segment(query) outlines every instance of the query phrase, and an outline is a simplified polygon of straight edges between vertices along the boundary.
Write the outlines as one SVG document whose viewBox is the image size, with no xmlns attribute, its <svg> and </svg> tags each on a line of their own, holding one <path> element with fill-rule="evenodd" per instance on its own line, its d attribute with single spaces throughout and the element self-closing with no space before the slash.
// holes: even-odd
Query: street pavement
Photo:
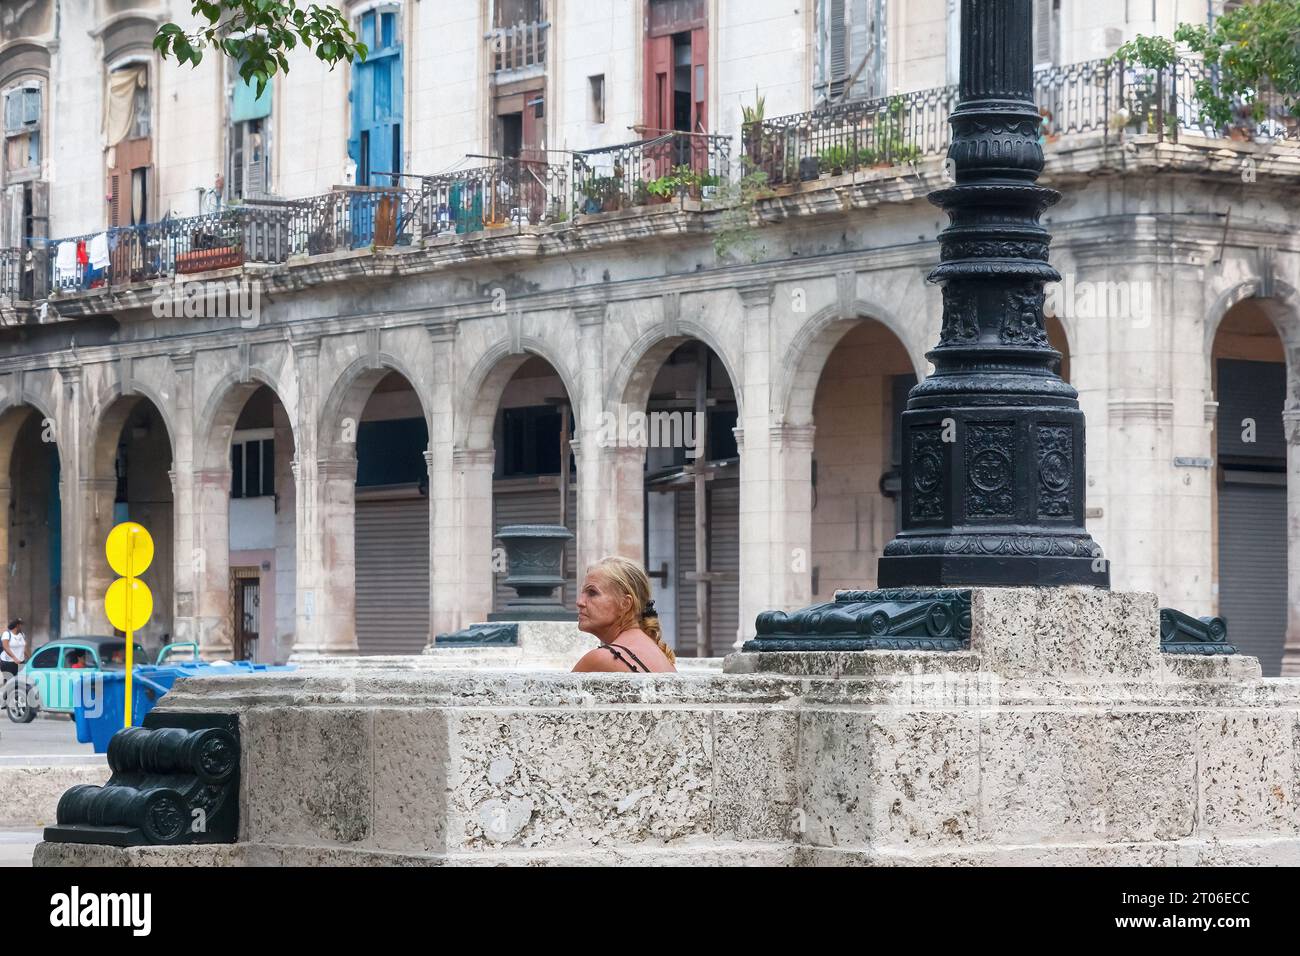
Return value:
<svg viewBox="0 0 1300 956">
<path fill-rule="evenodd" d="M 102 763 L 106 761 L 105 755 L 95 754 L 92 745 L 79 743 L 76 738 L 75 725 L 71 719 L 60 716 L 39 717 L 27 724 L 16 724 L 0 714 L 0 767 L 8 765 L 48 765 Z"/>
<path fill-rule="evenodd" d="M 55 765 L 101 763 L 107 762 L 105 755 L 95 754 L 91 745 L 77 742 L 74 721 L 61 716 L 39 717 L 27 724 L 15 724 L 0 713 L 0 773 L 8 765 Z M 34 848 L 41 839 L 40 830 L 0 829 L 0 867 L 30 867 Z"/>
</svg>

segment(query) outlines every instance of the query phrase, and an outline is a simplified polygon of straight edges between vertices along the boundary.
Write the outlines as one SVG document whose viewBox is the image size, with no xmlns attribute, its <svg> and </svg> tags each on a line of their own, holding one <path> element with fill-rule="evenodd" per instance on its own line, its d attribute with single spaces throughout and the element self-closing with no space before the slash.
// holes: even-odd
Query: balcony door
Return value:
<svg viewBox="0 0 1300 956">
<path fill-rule="evenodd" d="M 399 11 L 397 7 L 382 7 L 362 14 L 357 32 L 370 51 L 366 61 L 353 63 L 352 89 L 349 95 L 352 116 L 349 155 L 356 165 L 356 184 L 361 185 L 390 186 L 399 185 L 402 168 L 403 72 Z"/>
<path fill-rule="evenodd" d="M 648 0 L 646 11 L 644 101 L 643 122 L 648 138 L 670 131 L 703 132 L 707 129 L 708 27 L 706 0 Z"/>
</svg>

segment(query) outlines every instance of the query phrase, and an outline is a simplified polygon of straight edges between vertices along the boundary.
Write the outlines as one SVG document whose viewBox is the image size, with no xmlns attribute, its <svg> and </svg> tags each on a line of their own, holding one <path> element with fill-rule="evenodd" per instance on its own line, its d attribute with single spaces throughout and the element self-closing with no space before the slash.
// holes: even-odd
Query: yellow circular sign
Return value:
<svg viewBox="0 0 1300 956">
<path fill-rule="evenodd" d="M 141 628 L 150 618 L 153 608 L 153 600 L 151 592 L 145 583 L 137 579 L 119 578 L 110 585 L 106 595 L 105 610 L 111 624 L 116 628 L 123 631 L 131 631 Z M 128 595 L 130 599 L 129 617 L 127 605 Z"/>
<path fill-rule="evenodd" d="M 150 566 L 154 556 L 154 544 L 150 535 L 144 527 L 134 522 L 123 522 L 112 529 L 106 541 L 106 553 L 109 565 L 115 573 L 124 576 L 138 576 Z"/>
</svg>

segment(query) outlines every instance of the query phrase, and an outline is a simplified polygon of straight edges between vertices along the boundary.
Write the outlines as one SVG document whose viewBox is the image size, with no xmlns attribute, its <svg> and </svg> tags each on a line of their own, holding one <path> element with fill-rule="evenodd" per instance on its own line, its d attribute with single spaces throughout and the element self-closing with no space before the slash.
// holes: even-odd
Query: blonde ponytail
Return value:
<svg viewBox="0 0 1300 956">
<path fill-rule="evenodd" d="M 650 593 L 649 577 L 641 566 L 632 560 L 619 556 L 609 556 L 593 564 L 588 570 L 602 574 L 621 591 L 633 599 L 632 619 L 657 645 L 669 662 L 675 662 L 675 654 L 662 638 L 662 632 Z"/>
<path fill-rule="evenodd" d="M 650 638 L 656 642 L 660 650 L 670 662 L 675 662 L 675 653 L 663 640 L 657 613 L 651 608 L 648 613 L 643 612 L 640 619 L 640 627 Z"/>
</svg>

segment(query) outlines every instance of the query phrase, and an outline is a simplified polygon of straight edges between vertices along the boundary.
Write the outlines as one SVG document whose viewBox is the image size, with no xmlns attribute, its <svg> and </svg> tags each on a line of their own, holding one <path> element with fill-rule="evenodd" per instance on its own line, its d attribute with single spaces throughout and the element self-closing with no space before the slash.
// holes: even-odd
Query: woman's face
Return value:
<svg viewBox="0 0 1300 956">
<path fill-rule="evenodd" d="M 608 631 L 628 616 L 632 603 L 632 596 L 621 593 L 604 575 L 592 571 L 585 578 L 576 602 L 579 630 L 599 635 Z"/>
</svg>

